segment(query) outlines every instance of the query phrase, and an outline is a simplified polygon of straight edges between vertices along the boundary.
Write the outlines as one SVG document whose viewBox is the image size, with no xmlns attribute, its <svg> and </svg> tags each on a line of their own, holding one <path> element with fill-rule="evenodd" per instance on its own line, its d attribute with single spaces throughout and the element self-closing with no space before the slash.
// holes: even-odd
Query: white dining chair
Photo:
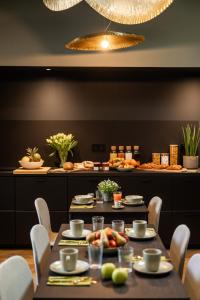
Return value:
<svg viewBox="0 0 200 300">
<path fill-rule="evenodd" d="M 43 225 L 37 224 L 32 227 L 30 234 L 31 241 L 33 253 L 34 263 L 36 275 L 36 285 L 38 285 L 43 269 L 45 269 L 46 265 L 47 265 L 51 250 L 48 233 L 46 229 Z"/>
<path fill-rule="evenodd" d="M 156 232 L 158 232 L 159 227 L 160 215 L 162 204 L 162 199 L 160 197 L 156 196 L 154 196 L 150 201 L 148 207 L 148 224 L 154 225 Z"/>
<path fill-rule="evenodd" d="M 51 224 L 50 216 L 48 207 L 46 201 L 42 198 L 37 198 L 35 201 L 35 206 L 39 222 L 39 224 L 43 225 L 46 229 L 48 232 L 50 241 L 50 245 L 53 246 L 57 237 L 58 233 L 52 231 Z"/>
<path fill-rule="evenodd" d="M 190 237 L 190 231 L 188 227 L 186 225 L 182 224 L 183 225 L 179 225 L 175 230 L 173 234 L 170 246 L 170 257 L 174 266 L 175 270 L 177 271 L 182 279 L 183 271 L 184 264 L 186 252 L 187 250 Z"/>
<path fill-rule="evenodd" d="M 190 259 L 187 266 L 185 276 L 184 284 L 187 291 L 191 300 L 200 300 L 200 254 L 194 254 Z"/>
<path fill-rule="evenodd" d="M 14 256 L 9 258 L 5 261 L 0 264 L 0 299 L 3 300 L 33 300 L 34 288 L 31 270 L 30 269 L 26 261 L 23 257 L 19 256 Z"/>
</svg>

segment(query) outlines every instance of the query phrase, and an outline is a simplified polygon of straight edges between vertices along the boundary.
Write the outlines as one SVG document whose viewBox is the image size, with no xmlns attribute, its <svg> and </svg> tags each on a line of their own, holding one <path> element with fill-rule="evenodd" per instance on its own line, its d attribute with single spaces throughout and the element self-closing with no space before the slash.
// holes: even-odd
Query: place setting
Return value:
<svg viewBox="0 0 200 300">
<path fill-rule="evenodd" d="M 143 206 L 145 204 L 143 198 L 143 196 L 139 195 L 128 195 L 122 200 L 123 204 L 124 204 L 128 206 Z"/>
<path fill-rule="evenodd" d="M 173 265 L 169 262 L 169 259 L 163 256 L 161 256 L 162 252 L 160 249 L 152 248 L 148 248 L 143 250 L 143 257 L 137 256 L 132 258 L 133 264 L 133 268 L 136 272 L 147 275 L 156 276 L 162 275 L 170 273 L 173 269 Z"/>
<path fill-rule="evenodd" d="M 87 229 L 84 228 L 84 220 L 76 219 L 70 221 L 70 229 L 64 230 L 61 234 L 64 239 L 61 239 L 58 244 L 60 246 L 64 245 L 73 246 L 87 246 L 88 244 L 86 240 L 85 240 L 88 234 L 91 233 L 91 230 Z"/>
<path fill-rule="evenodd" d="M 72 200 L 71 208 L 94 208 L 95 206 L 94 194 L 92 193 L 87 193 L 89 194 L 81 195 L 75 195 L 73 199 Z"/>
<path fill-rule="evenodd" d="M 128 237 L 132 239 L 141 240 L 147 240 L 155 238 L 157 234 L 154 228 L 150 227 L 147 227 L 147 221 L 145 220 L 134 220 L 132 224 L 132 228 L 125 228 L 125 231 Z"/>
</svg>

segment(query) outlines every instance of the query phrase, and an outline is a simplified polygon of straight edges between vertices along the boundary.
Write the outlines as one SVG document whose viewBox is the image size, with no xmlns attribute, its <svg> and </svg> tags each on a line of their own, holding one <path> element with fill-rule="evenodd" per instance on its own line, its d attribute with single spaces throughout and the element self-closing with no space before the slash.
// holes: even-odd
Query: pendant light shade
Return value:
<svg viewBox="0 0 200 300">
<path fill-rule="evenodd" d="M 123 48 L 127 48 L 133 46 L 135 46 L 140 43 L 144 41 L 144 37 L 140 35 L 110 31 L 100 33 L 92 34 L 76 38 L 64 46 L 68 49 L 77 50 L 90 51 L 115 50 Z"/>
<path fill-rule="evenodd" d="M 174 0 L 86 0 L 87 3 L 100 14 L 105 17 L 112 21 L 117 22 L 123 24 L 136 24 L 145 22 L 150 20 L 162 13 Z"/>
<path fill-rule="evenodd" d="M 82 1 L 83 0 L 43 0 L 43 2 L 47 8 L 48 8 L 53 11 L 60 11 L 68 9 Z"/>
</svg>

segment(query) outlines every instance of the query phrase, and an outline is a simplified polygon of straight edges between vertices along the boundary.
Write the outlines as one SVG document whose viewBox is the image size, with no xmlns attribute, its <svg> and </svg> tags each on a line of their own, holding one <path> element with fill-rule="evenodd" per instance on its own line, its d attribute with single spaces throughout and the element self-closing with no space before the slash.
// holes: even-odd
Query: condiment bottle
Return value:
<svg viewBox="0 0 200 300">
<path fill-rule="evenodd" d="M 132 158 L 132 153 L 131 146 L 126 146 L 125 159 L 127 160 L 131 160 Z"/>
<path fill-rule="evenodd" d="M 138 145 L 134 145 L 133 148 L 133 159 L 135 159 L 139 164 L 141 159 L 140 154 L 140 147 Z"/>
<path fill-rule="evenodd" d="M 125 146 L 119 146 L 119 150 L 117 154 L 117 157 L 120 158 L 125 158 L 124 147 Z"/>
<path fill-rule="evenodd" d="M 111 146 L 110 156 L 110 160 L 112 160 L 116 158 L 117 158 L 117 150 L 116 152 L 117 147 L 115 146 Z"/>
</svg>

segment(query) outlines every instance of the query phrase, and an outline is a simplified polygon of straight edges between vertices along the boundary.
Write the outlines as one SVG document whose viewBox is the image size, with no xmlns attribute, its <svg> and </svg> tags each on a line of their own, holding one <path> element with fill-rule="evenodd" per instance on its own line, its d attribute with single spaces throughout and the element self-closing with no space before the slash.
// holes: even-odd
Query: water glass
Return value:
<svg viewBox="0 0 200 300">
<path fill-rule="evenodd" d="M 98 245 L 89 244 L 88 247 L 88 252 L 89 264 L 91 269 L 100 269 L 102 264 L 103 252 L 103 245 L 102 243 L 97 246 Z"/>
<path fill-rule="evenodd" d="M 124 232 L 125 228 L 125 224 L 123 220 L 113 220 L 112 223 L 112 229 L 118 232 Z"/>
<path fill-rule="evenodd" d="M 102 216 L 93 216 L 92 219 L 93 231 L 95 231 L 102 230 L 104 227 L 104 217 Z"/>
<path fill-rule="evenodd" d="M 123 247 L 119 247 L 118 250 L 118 260 L 120 267 L 125 268 L 126 268 L 129 273 L 132 272 L 132 261 L 134 253 L 134 249 L 132 247 L 128 247 L 127 246 Z"/>
</svg>

